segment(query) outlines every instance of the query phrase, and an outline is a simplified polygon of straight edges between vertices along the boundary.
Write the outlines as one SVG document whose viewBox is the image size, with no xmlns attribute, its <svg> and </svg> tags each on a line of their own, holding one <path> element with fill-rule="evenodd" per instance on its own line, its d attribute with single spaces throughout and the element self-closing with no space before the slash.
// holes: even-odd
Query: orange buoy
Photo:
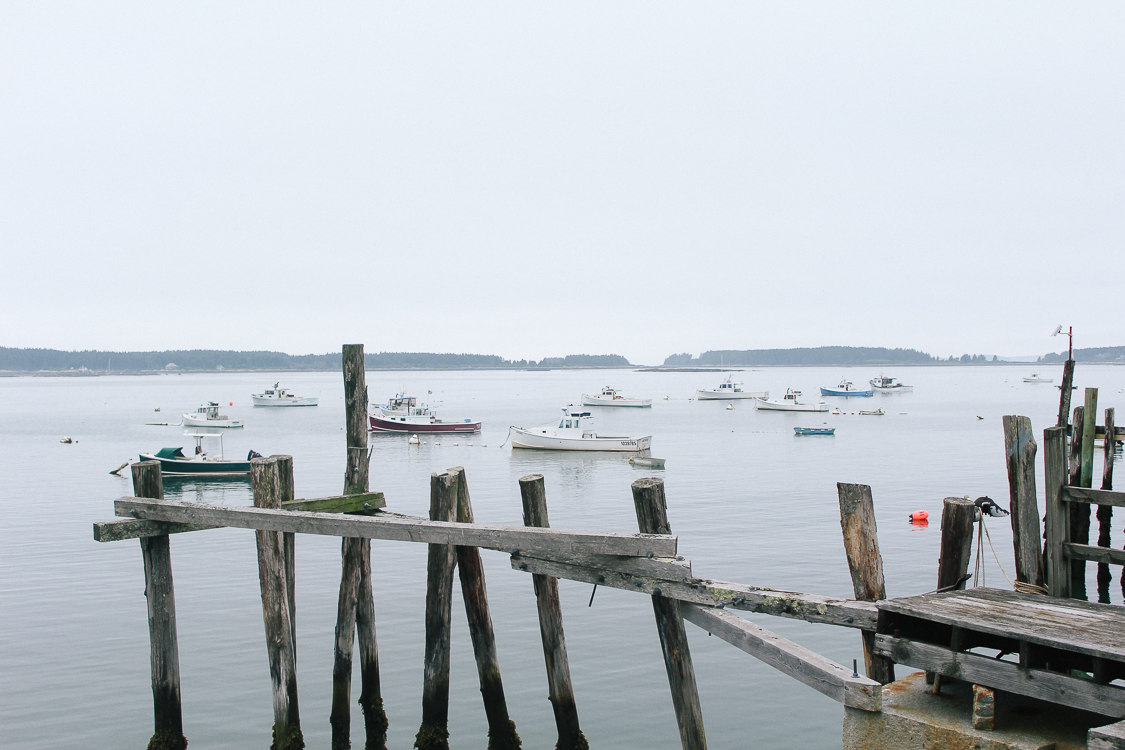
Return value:
<svg viewBox="0 0 1125 750">
<path fill-rule="evenodd" d="M 227 405 L 232 406 L 233 406 L 233 402 L 232 401 Z"/>
<path fill-rule="evenodd" d="M 910 519 L 912 522 L 927 521 L 928 519 L 928 511 L 924 510 L 918 510 L 920 511 L 915 511 L 910 514 Z"/>
</svg>

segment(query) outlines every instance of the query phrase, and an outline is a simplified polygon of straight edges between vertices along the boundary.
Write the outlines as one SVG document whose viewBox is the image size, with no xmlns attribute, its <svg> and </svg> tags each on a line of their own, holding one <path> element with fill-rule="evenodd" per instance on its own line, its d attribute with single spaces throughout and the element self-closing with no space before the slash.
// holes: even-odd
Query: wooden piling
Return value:
<svg viewBox="0 0 1125 750">
<path fill-rule="evenodd" d="M 882 561 L 879 550 L 871 489 L 868 485 L 837 483 L 844 544 L 856 599 L 862 601 L 878 601 L 886 598 Z M 891 660 L 874 652 L 875 632 L 863 630 L 862 635 L 866 672 L 868 677 L 885 685 L 894 681 L 894 666 Z"/>
<path fill-rule="evenodd" d="M 453 545 L 428 544 L 424 679 L 422 699 L 422 720 L 414 746 L 419 750 L 448 750 L 448 726 L 451 608 L 453 577 L 456 559 Z M 451 522 L 456 519 L 458 501 L 457 494 L 457 475 L 448 471 L 431 475 L 430 520 Z"/>
<path fill-rule="evenodd" d="M 1082 484 L 1083 468 L 1083 455 L 1087 420 L 1085 406 L 1074 407 L 1071 429 L 1071 440 L 1068 466 L 1069 474 L 1068 485 L 1077 487 L 1088 486 Z M 1069 542 L 1087 544 L 1089 540 L 1090 506 L 1085 503 L 1069 503 Z M 1086 560 L 1071 560 L 1069 564 L 1070 576 L 1070 598 L 1087 599 L 1085 572 Z"/>
<path fill-rule="evenodd" d="M 654 593 L 652 602 L 668 678 L 682 746 L 686 750 L 705 750 L 706 741 L 701 709 L 690 651 L 679 602 Z M 663 478 L 643 478 L 632 483 L 632 493 L 640 533 L 671 534 L 667 513 Z"/>
<path fill-rule="evenodd" d="M 183 732 L 181 694 L 178 659 L 178 644 L 174 592 L 168 534 L 139 538 L 144 566 L 150 645 L 151 676 L 154 712 L 154 732 L 148 747 L 163 750 L 182 750 L 188 746 Z M 158 461 L 144 461 L 131 465 L 134 493 L 136 497 L 163 499 L 162 479 L 160 465 Z"/>
<path fill-rule="evenodd" d="M 955 497 L 944 498 L 941 526 L 941 536 L 937 590 L 965 590 L 968 577 L 968 568 L 971 557 L 974 526 L 977 509 L 974 503 L 967 499 Z"/>
<path fill-rule="evenodd" d="M 556 750 L 588 750 L 589 745 L 581 730 L 569 669 L 565 643 L 557 579 L 549 575 L 532 574 L 549 687 L 549 699 L 553 708 L 558 734 Z M 524 526 L 549 527 L 543 475 L 535 474 L 519 479 L 523 509 Z"/>
<path fill-rule="evenodd" d="M 350 747 L 350 707 L 353 649 L 357 631 L 360 645 L 361 694 L 359 701 L 365 720 L 366 748 L 373 750 L 385 748 L 388 723 L 382 703 L 370 568 L 370 540 L 344 537 L 341 542 L 341 581 L 339 593 L 333 671 L 333 697 L 330 717 L 333 750 L 345 750 Z M 343 495 L 361 495 L 369 492 L 367 391 L 365 381 L 364 346 L 360 345 L 343 345 L 342 360 L 345 400 L 345 428 L 347 455 Z"/>
<path fill-rule="evenodd" d="M 1060 402 L 1057 425 L 1055 426 L 1063 427 L 1067 427 L 1067 419 L 1070 413 L 1071 393 L 1072 391 L 1074 368 L 1075 363 L 1073 359 L 1068 359 L 1064 364 L 1061 387 Z"/>
<path fill-rule="evenodd" d="M 1044 429 L 1045 511 L 1045 532 L 1046 572 L 1048 591 L 1051 596 L 1065 598 L 1070 594 L 1070 575 L 1062 545 L 1068 540 L 1070 517 L 1067 503 L 1062 500 L 1062 492 L 1067 483 L 1066 426 Z"/>
<path fill-rule="evenodd" d="M 1098 393 L 1098 388 L 1085 388 L 1083 427 L 1081 446 L 1080 471 L 1080 487 L 1092 487 L 1093 453 L 1096 431 L 1096 412 Z"/>
<path fill-rule="evenodd" d="M 1012 526 L 1015 561 L 1016 580 L 1038 586 L 1044 586 L 1043 558 L 1041 539 L 1042 532 L 1036 494 L 1035 462 L 1037 447 L 1029 418 L 1015 415 L 1004 415 L 1003 420 L 1010 498 L 1010 518 Z M 943 511 L 943 541 L 945 532 L 945 517 Z"/>
<path fill-rule="evenodd" d="M 1112 490 L 1112 482 L 1114 458 L 1115 428 L 1115 408 L 1106 408 L 1105 413 L 1105 432 L 1103 456 L 1103 473 L 1101 489 L 1106 490 Z M 1111 546 L 1112 505 L 1099 505 L 1096 514 L 1099 524 L 1098 546 L 1107 548 Z M 1110 603 L 1109 592 L 1109 587 L 1112 577 L 1108 564 L 1099 562 L 1097 570 L 1098 597 L 1100 603 Z"/>
<path fill-rule="evenodd" d="M 476 547 L 456 546 L 457 566 L 478 672 L 479 684 L 489 728 L 487 750 L 516 750 L 521 747 L 521 742 L 507 708 L 498 660 L 495 636 L 489 606 L 483 565 L 479 551 Z M 457 504 L 456 521 L 462 523 L 475 523 L 464 467 L 456 467 L 448 470 L 457 477 Z"/>
<path fill-rule="evenodd" d="M 273 689 L 274 724 L 272 750 L 296 750 L 305 746 L 300 726 L 295 663 L 294 631 L 292 625 L 287 562 L 282 531 L 256 531 L 260 583 L 268 658 Z M 272 456 L 268 458 L 256 458 L 251 461 L 251 476 L 255 507 L 279 509 L 284 500 L 292 500 L 293 477 L 282 477 L 280 468 L 285 467 L 291 475 L 293 462 L 278 459 L 284 457 Z"/>
</svg>

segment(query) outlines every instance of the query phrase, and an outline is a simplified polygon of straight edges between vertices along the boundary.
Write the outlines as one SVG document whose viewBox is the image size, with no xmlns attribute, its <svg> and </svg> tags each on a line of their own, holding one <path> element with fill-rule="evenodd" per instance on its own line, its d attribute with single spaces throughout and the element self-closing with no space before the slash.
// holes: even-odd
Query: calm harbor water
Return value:
<svg viewBox="0 0 1125 750">
<path fill-rule="evenodd" d="M 942 497 L 988 495 L 1008 506 L 1001 414 L 1029 415 L 1038 435 L 1057 418 L 1058 389 L 1021 382 L 1032 367 L 907 367 L 888 372 L 915 386 L 913 393 L 825 401 L 843 411 L 882 407 L 885 417 L 756 412 L 751 403 L 695 402 L 694 389 L 717 386 L 718 373 L 648 373 L 628 371 L 468 372 L 368 372 L 367 381 L 373 402 L 405 389 L 442 406 L 443 417 L 482 419 L 484 433 L 410 446 L 403 435 L 372 435 L 371 489 L 385 491 L 389 510 L 426 515 L 430 472 L 465 465 L 477 521 L 520 525 L 519 476 L 544 473 L 552 527 L 629 532 L 637 530 L 629 485 L 641 476 L 664 476 L 672 527 L 697 576 L 838 596 L 852 594 L 841 542 L 835 482 L 860 482 L 872 485 L 889 596 L 931 591 L 935 581 Z M 248 424 L 224 437 L 227 456 L 293 454 L 298 498 L 339 493 L 344 470 L 343 383 L 339 373 L 218 374 L 0 379 L 0 745 L 13 748 L 144 747 L 152 725 L 143 569 L 136 541 L 100 545 L 92 540 L 91 522 L 113 519 L 112 499 L 132 493 L 130 481 L 106 473 L 139 452 L 193 444 L 180 427 L 161 426 L 208 399 L 234 404 L 222 410 Z M 186 734 L 193 748 L 248 748 L 268 745 L 272 716 L 253 534 L 225 529 L 172 537 Z M 678 748 L 679 743 L 650 604 L 645 596 L 600 588 L 589 608 L 590 586 L 563 581 L 561 588 L 568 651 L 583 729 L 593 748 Z M 688 625 L 706 726 L 712 747 L 839 748 L 840 705 Z M 373 569 L 383 687 L 392 747 L 410 748 L 420 720 L 426 549 L 420 544 L 374 542 Z M 509 710 L 528 749 L 555 744 L 530 577 L 511 569 L 506 554 L 483 552 Z M 301 536 L 297 543 L 298 676 L 303 730 L 309 747 L 328 747 L 333 627 L 339 578 L 339 539 Z M 556 419 L 560 407 L 605 384 L 654 400 L 652 409 L 593 409 L 603 434 L 653 434 L 653 454 L 667 459 L 667 471 L 634 470 L 622 456 L 514 451 L 503 444 L 509 425 L 532 426 Z M 463 610 L 455 593 L 450 727 L 452 748 L 480 748 L 487 734 Z M 880 373 L 873 368 L 770 368 L 739 373 L 748 390 L 798 388 L 810 395 L 845 376 L 859 384 Z M 844 664 L 861 657 L 859 635 L 849 630 L 747 614 L 750 619 Z M 249 482 L 167 481 L 166 496 L 191 501 L 250 505 Z M 1076 385 L 1100 387 L 1099 409 L 1125 406 L 1125 367 L 1078 366 Z M 320 407 L 301 409 L 251 408 L 249 395 L 279 379 L 296 393 L 320 397 Z M 1003 567 L 1013 574 L 1008 520 L 992 519 L 988 525 Z M 834 437 L 795 437 L 791 428 L 827 423 L 838 428 Z M 987 583 L 1007 587 L 1003 574 L 986 549 Z M 922 508 L 931 513 L 929 527 L 912 526 L 907 515 Z M 353 739 L 363 737 L 359 711 L 353 707 Z M 1061 367 L 1035 367 L 1059 381 Z M 1120 513 L 1112 540 L 1122 543 Z M 1112 602 L 1121 604 L 1121 588 L 1115 581 Z"/>
</svg>

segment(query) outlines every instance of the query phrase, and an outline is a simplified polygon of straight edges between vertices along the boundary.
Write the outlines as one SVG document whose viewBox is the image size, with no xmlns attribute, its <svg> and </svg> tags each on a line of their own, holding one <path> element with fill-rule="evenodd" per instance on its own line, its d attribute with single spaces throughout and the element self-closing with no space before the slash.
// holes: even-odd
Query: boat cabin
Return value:
<svg viewBox="0 0 1125 750">
<path fill-rule="evenodd" d="M 219 414 L 219 405 L 215 402 L 208 402 L 208 403 L 197 408 L 195 414 L 203 416 L 210 420 L 226 419 L 226 417 Z"/>
<path fill-rule="evenodd" d="M 801 391 L 791 389 L 787 389 L 787 391 L 783 399 L 787 401 L 797 402 L 797 397 L 801 395 Z"/>
</svg>

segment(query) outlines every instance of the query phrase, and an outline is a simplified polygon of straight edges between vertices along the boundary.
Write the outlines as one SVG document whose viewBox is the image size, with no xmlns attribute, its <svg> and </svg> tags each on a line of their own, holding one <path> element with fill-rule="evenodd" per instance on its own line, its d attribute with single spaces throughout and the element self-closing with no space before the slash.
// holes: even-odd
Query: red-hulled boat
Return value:
<svg viewBox="0 0 1125 750">
<path fill-rule="evenodd" d="M 473 422 L 470 418 L 459 421 L 446 421 L 439 419 L 434 411 L 427 405 L 418 406 L 416 397 L 398 394 L 385 405 L 380 405 L 374 414 L 369 417 L 371 431 L 416 433 L 421 432 L 439 432 L 472 433 L 481 431 L 481 422 Z"/>
</svg>

